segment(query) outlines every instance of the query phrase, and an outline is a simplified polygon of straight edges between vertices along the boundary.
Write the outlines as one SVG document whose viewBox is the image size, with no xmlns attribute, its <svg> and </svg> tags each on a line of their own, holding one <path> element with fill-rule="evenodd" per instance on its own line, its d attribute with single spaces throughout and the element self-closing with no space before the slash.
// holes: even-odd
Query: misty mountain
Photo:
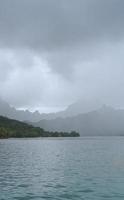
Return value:
<svg viewBox="0 0 124 200">
<path fill-rule="evenodd" d="M 27 110 L 26 111 L 22 110 L 18 110 L 11 106 L 6 102 L 4 100 L 0 99 L 0 115 L 3 116 L 14 119 L 22 121 L 31 121 L 35 122 L 39 120 L 41 120 L 41 115 L 38 111 L 34 112 L 33 113 Z"/>
<path fill-rule="evenodd" d="M 63 111 L 56 113 L 45 114 L 41 114 L 37 111 L 35 112 L 31 112 L 27 110 L 26 111 L 22 110 L 18 110 L 11 106 L 6 102 L 1 99 L 0 100 L 0 115 L 3 116 L 21 121 L 26 121 L 36 126 L 39 126 L 47 131 L 68 131 L 66 132 L 72 131 L 76 131 L 80 133 L 80 135 L 123 135 L 124 133 L 124 110 L 119 109 L 115 109 L 111 107 L 107 106 L 100 107 L 100 103 L 96 101 L 95 102 L 85 101 L 81 100 L 71 105 L 64 111 Z"/>
<path fill-rule="evenodd" d="M 0 99 L 0 115 L 11 118 L 16 119 L 22 121 L 26 121 L 37 122 L 43 119 L 52 120 L 50 119 L 55 119 L 59 117 L 65 118 L 68 117 L 77 115 L 77 114 L 89 112 L 100 107 L 101 104 L 100 103 L 96 101 L 91 101 L 93 102 L 81 100 L 68 106 L 66 110 L 55 113 L 44 114 L 46 113 L 41 114 L 37 111 L 33 112 L 31 112 L 27 110 L 18 110 L 11 106 L 6 102 L 4 100 Z"/>
<path fill-rule="evenodd" d="M 80 133 L 80 135 L 84 136 L 107 135 L 124 135 L 124 110 L 118 109 L 118 110 L 108 106 L 104 106 L 94 111 L 89 112 L 84 114 L 79 114 L 76 116 L 64 118 L 59 118 L 61 117 L 51 120 L 42 120 L 37 123 L 33 124 L 33 125 L 42 127 L 47 130 L 58 131 L 70 131 L 74 130 Z"/>
<path fill-rule="evenodd" d="M 87 113 L 98 109 L 103 105 L 103 103 L 97 100 L 87 100 L 81 99 L 76 102 L 68 106 L 67 108 L 63 113 L 63 117 L 68 117 L 75 116 L 79 114 Z"/>
</svg>

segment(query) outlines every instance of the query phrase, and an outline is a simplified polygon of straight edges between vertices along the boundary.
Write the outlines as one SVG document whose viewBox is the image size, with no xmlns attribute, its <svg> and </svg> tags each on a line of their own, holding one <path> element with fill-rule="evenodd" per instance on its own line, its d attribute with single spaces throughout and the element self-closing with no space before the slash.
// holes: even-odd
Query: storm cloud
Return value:
<svg viewBox="0 0 124 200">
<path fill-rule="evenodd" d="M 124 83 L 123 77 L 124 71 L 124 58 L 123 54 L 124 50 L 124 2 L 121 0 L 77 0 L 26 0 L 0 0 L 0 95 L 11 104 L 17 107 L 37 108 L 38 107 L 44 108 L 48 107 L 48 111 L 51 107 L 60 109 L 81 98 L 86 99 L 102 99 L 103 103 L 124 107 L 124 91 L 123 87 Z"/>
</svg>

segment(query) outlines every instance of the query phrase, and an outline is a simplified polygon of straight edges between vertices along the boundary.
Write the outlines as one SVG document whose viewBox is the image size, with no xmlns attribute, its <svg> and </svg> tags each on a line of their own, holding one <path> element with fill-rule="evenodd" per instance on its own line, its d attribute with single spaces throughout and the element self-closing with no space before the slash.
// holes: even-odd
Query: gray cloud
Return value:
<svg viewBox="0 0 124 200">
<path fill-rule="evenodd" d="M 98 98 L 109 103 L 124 106 L 124 93 L 122 85 L 123 85 L 124 63 L 123 55 L 124 45 L 124 2 L 120 0 L 65 0 L 61 1 L 57 0 L 0 0 L 0 85 L 1 83 L 0 92 L 2 97 L 6 99 L 12 104 L 18 107 L 22 107 L 57 106 L 62 107 L 79 98 Z"/>
<path fill-rule="evenodd" d="M 124 6 L 124 2 L 121 0 L 111 0 L 107 1 L 99 0 L 65 0 L 61 1 L 55 0 L 21 0 L 23 1 L 15 0 L 10 1 L 8 0 L 0 0 L 0 41 L 1 45 L 5 46 L 18 47 L 25 47 L 44 50 L 53 50 L 60 49 L 66 47 L 71 47 L 77 44 L 85 45 L 89 44 L 93 41 L 101 38 L 106 40 L 120 40 L 121 37 L 123 37 L 124 24 L 123 17 L 124 19 L 124 14 L 123 10 Z"/>
</svg>

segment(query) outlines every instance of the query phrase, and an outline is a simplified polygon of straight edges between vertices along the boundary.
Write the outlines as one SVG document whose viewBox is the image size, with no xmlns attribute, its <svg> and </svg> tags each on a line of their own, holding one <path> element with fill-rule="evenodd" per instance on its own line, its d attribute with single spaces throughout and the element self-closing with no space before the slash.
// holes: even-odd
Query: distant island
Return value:
<svg viewBox="0 0 124 200">
<path fill-rule="evenodd" d="M 44 129 L 37 127 L 35 127 L 26 123 L 11 119 L 10 119 L 6 117 L 0 116 L 0 139 L 9 138 L 19 138 L 36 137 L 78 137 L 80 136 L 79 133 L 75 132 L 76 131 L 66 132 L 59 132 L 45 131 Z"/>
</svg>

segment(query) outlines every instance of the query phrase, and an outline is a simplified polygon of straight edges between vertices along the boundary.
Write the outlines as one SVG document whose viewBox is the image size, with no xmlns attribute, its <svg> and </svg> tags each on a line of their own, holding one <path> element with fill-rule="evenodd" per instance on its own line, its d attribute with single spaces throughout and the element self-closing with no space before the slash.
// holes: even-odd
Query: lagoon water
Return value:
<svg viewBox="0 0 124 200">
<path fill-rule="evenodd" d="M 119 200 L 124 199 L 124 137 L 91 137 L 85 138 L 70 138 L 56 139 L 58 138 L 51 139 L 47 138 L 43 139 L 16 139 L 0 140 L 0 200 L 51 200 L 68 200 L 66 199 L 75 200 Z"/>
</svg>

